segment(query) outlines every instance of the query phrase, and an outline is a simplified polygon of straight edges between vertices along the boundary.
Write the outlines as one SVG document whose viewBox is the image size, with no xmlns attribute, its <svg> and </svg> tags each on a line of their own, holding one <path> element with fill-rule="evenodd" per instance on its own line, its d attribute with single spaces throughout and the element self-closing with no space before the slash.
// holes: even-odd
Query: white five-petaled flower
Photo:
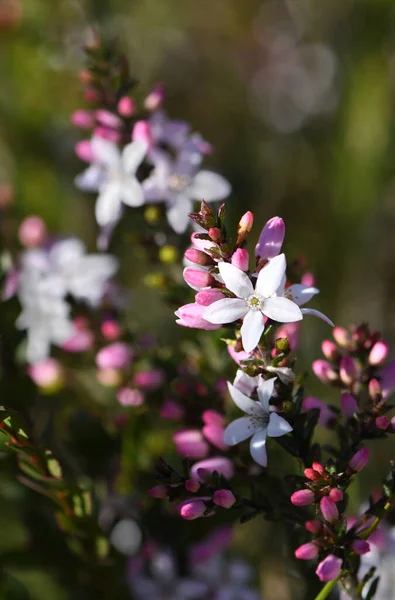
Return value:
<svg viewBox="0 0 395 600">
<path fill-rule="evenodd" d="M 99 195 L 97 199 L 95 212 L 97 221 L 100 226 L 105 227 L 117 222 L 121 216 L 122 204 L 134 207 L 142 206 L 145 201 L 142 188 L 136 177 L 136 173 L 148 150 L 147 144 L 140 140 L 135 141 L 125 146 L 122 152 L 118 148 L 117 144 L 96 136 L 91 140 L 93 157 L 93 163 L 75 179 L 77 187 L 85 191 L 98 191 Z"/>
<path fill-rule="evenodd" d="M 264 316 L 282 323 L 294 322 L 302 319 L 303 315 L 297 304 L 277 291 L 284 287 L 286 264 L 285 254 L 281 254 L 272 259 L 260 272 L 257 279 L 255 290 L 247 274 L 228 263 L 219 263 L 218 267 L 226 287 L 235 294 L 236 298 L 224 298 L 212 304 L 204 311 L 203 318 L 212 323 L 219 324 L 229 323 L 244 317 L 241 329 L 242 342 L 245 351 L 250 352 L 257 346 L 265 327 Z"/>
<path fill-rule="evenodd" d="M 230 423 L 225 430 L 223 439 L 225 444 L 230 445 L 235 445 L 251 437 L 250 450 L 252 458 L 260 465 L 266 467 L 267 461 L 266 441 L 267 437 L 279 437 L 288 433 L 294 428 L 282 417 L 276 413 L 270 410 L 269 401 L 273 394 L 274 385 L 276 378 L 272 378 L 268 380 L 262 380 L 257 390 L 258 394 L 259 402 L 251 399 L 234 386 L 228 382 L 228 388 L 231 396 L 235 404 L 244 412 L 249 416 L 242 417 Z"/>
</svg>

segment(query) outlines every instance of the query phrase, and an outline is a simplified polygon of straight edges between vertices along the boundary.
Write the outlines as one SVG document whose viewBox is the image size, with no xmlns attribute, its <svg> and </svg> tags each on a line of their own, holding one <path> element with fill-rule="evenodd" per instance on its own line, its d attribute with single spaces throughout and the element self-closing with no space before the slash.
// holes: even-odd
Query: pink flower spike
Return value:
<svg viewBox="0 0 395 600">
<path fill-rule="evenodd" d="M 185 487 L 188 491 L 192 493 L 196 493 L 200 488 L 200 483 L 197 481 L 193 479 L 189 479 L 185 481 Z"/>
<path fill-rule="evenodd" d="M 339 513 L 335 503 L 331 498 L 324 496 L 320 502 L 320 509 L 323 516 L 326 521 L 330 523 L 333 523 L 337 521 L 339 517 Z"/>
<path fill-rule="evenodd" d="M 310 542 L 302 545 L 298 547 L 295 551 L 295 557 L 300 560 L 308 560 L 313 559 L 317 557 L 319 553 L 319 547 L 314 543 Z"/>
<path fill-rule="evenodd" d="M 222 489 L 214 492 L 213 499 L 214 503 L 219 506 L 223 508 L 228 509 L 232 507 L 235 503 L 236 499 L 234 495 L 230 490 L 226 489 Z"/>
<path fill-rule="evenodd" d="M 334 501 L 332 502 L 340 502 L 343 498 L 343 493 L 341 489 L 337 488 L 332 488 L 329 494 L 330 499 Z"/>
<path fill-rule="evenodd" d="M 130 117 L 135 113 L 136 109 L 136 105 L 134 100 L 128 96 L 123 96 L 119 101 L 117 106 L 117 110 L 119 114 L 123 117 L 129 118 Z"/>
<path fill-rule="evenodd" d="M 373 347 L 370 352 L 368 360 L 370 365 L 375 366 L 379 366 L 383 364 L 387 358 L 389 353 L 390 347 L 388 343 L 383 341 L 378 341 Z"/>
<path fill-rule="evenodd" d="M 182 504 L 179 510 L 180 511 L 180 515 L 183 519 L 188 520 L 194 520 L 200 517 L 202 517 L 206 510 L 206 505 L 204 501 L 200 499 L 194 499 Z"/>
<path fill-rule="evenodd" d="M 365 554 L 369 552 L 370 552 L 370 545 L 367 541 L 359 539 L 356 539 L 352 544 L 352 548 L 356 554 L 361 555 Z"/>
<path fill-rule="evenodd" d="M 386 416 L 381 416 L 376 418 L 375 423 L 377 428 L 382 430 L 386 430 L 389 426 L 391 422 L 389 418 Z"/>
<path fill-rule="evenodd" d="M 338 356 L 338 349 L 335 343 L 330 340 L 324 340 L 321 346 L 322 352 L 327 360 L 332 362 L 336 360 Z"/>
<path fill-rule="evenodd" d="M 303 489 L 292 494 L 291 498 L 290 498 L 292 503 L 296 506 L 304 506 L 309 505 L 313 503 L 315 499 L 315 495 L 314 492 L 308 489 Z"/>
<path fill-rule="evenodd" d="M 173 440 L 176 445 L 177 452 L 182 456 L 187 457 L 187 456 L 193 459 L 200 459 L 206 457 L 209 451 L 209 447 L 201 432 L 202 431 L 190 429 L 188 430 L 184 430 L 177 432 L 173 435 Z"/>
<path fill-rule="evenodd" d="M 261 259 L 265 258 L 270 259 L 280 254 L 285 235 L 285 225 L 284 220 L 278 217 L 274 217 L 267 222 L 262 231 L 255 249 L 255 255 Z"/>
<path fill-rule="evenodd" d="M 238 248 L 233 254 L 231 260 L 231 262 L 234 266 L 242 271 L 248 271 L 249 265 L 249 254 L 247 250 L 246 249 Z"/>
<path fill-rule="evenodd" d="M 367 448 L 362 448 L 354 454 L 354 455 L 351 459 L 348 464 L 351 469 L 356 472 L 360 471 L 365 467 L 369 460 L 370 456 L 370 450 Z"/>
<path fill-rule="evenodd" d="M 346 392 L 341 395 L 341 405 L 343 413 L 348 420 L 353 417 L 355 413 L 359 411 L 358 405 L 355 398 L 350 393 Z"/>
<path fill-rule="evenodd" d="M 71 116 L 71 121 L 73 125 L 79 128 L 86 129 L 90 129 L 94 127 L 95 121 L 93 116 L 90 111 L 82 110 L 76 110 Z"/>
<path fill-rule="evenodd" d="M 152 134 L 150 126 L 148 122 L 143 120 L 141 120 L 136 122 L 133 128 L 132 135 L 132 141 L 138 141 L 138 140 L 142 141 L 149 147 L 152 143 Z"/>
<path fill-rule="evenodd" d="M 338 378 L 337 374 L 328 362 L 324 360 L 319 359 L 312 363 L 312 369 L 314 373 L 323 383 L 327 384 L 336 381 Z"/>
<path fill-rule="evenodd" d="M 40 247 L 45 241 L 47 234 L 47 228 L 42 218 L 38 216 L 32 215 L 23 220 L 19 227 L 18 234 L 19 239 L 22 245 L 28 248 Z"/>
<path fill-rule="evenodd" d="M 337 578 L 340 573 L 341 568 L 342 564 L 342 560 L 334 555 L 330 553 L 324 560 L 320 562 L 316 570 L 317 575 L 321 581 L 331 581 Z"/>
<path fill-rule="evenodd" d="M 155 486 L 149 490 L 149 493 L 151 497 L 159 499 L 160 498 L 165 498 L 168 496 L 168 492 L 166 486 L 160 485 L 156 485 L 158 486 Z"/>
</svg>

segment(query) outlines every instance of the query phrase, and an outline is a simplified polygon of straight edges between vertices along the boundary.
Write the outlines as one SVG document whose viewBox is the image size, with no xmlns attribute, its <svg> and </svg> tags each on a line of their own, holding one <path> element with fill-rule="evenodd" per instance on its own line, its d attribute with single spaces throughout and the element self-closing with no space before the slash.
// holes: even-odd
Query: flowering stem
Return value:
<svg viewBox="0 0 395 600">
<path fill-rule="evenodd" d="M 342 576 L 344 574 L 341 572 L 336 579 L 327 582 L 326 584 L 319 593 L 316 597 L 315 600 L 325 600 L 329 595 L 336 585 Z"/>
</svg>

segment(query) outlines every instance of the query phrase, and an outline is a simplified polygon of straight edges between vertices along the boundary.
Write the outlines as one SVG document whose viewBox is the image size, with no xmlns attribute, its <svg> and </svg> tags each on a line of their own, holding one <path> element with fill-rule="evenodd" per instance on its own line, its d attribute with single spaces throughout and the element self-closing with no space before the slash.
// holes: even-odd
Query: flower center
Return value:
<svg viewBox="0 0 395 600">
<path fill-rule="evenodd" d="M 170 176 L 168 182 L 169 189 L 175 192 L 180 192 L 184 190 L 189 184 L 191 180 L 190 176 L 185 174 L 174 174 Z"/>
<path fill-rule="evenodd" d="M 254 294 L 247 298 L 246 301 L 248 306 L 250 310 L 259 311 L 263 310 L 264 302 L 264 298 L 255 294 Z"/>
</svg>

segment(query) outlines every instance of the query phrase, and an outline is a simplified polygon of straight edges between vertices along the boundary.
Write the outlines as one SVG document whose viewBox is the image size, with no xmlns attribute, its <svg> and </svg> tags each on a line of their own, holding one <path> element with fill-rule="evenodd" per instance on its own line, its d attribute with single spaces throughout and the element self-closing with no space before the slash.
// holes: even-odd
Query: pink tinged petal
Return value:
<svg viewBox="0 0 395 600">
<path fill-rule="evenodd" d="M 264 380 L 262 379 L 260 384 L 258 388 L 258 394 L 259 400 L 262 406 L 267 413 L 269 410 L 269 401 L 273 394 L 276 378 L 270 378 L 272 379 Z"/>
<path fill-rule="evenodd" d="M 220 262 L 218 266 L 220 273 L 227 288 L 239 298 L 247 298 L 254 293 L 254 288 L 248 276 L 242 271 L 230 263 Z"/>
<path fill-rule="evenodd" d="M 279 437 L 288 433 L 294 429 L 283 417 L 273 412 L 271 412 L 269 424 L 267 429 L 267 433 L 269 437 Z"/>
<path fill-rule="evenodd" d="M 256 347 L 259 342 L 265 327 L 263 314 L 258 310 L 249 310 L 244 318 L 243 324 L 241 328 L 241 336 L 244 349 L 247 352 L 251 352 Z"/>
<path fill-rule="evenodd" d="M 276 292 L 280 286 L 283 280 L 286 268 L 286 261 L 284 253 L 271 259 L 270 261 L 259 273 L 256 285 L 256 291 L 265 298 L 268 298 Z"/>
<path fill-rule="evenodd" d="M 179 319 L 177 322 L 179 325 L 191 328 L 195 328 L 207 330 L 213 330 L 218 329 L 220 325 L 213 324 L 209 322 L 202 317 L 202 314 L 206 308 L 203 306 L 195 303 L 191 303 L 180 307 L 175 313 Z"/>
<path fill-rule="evenodd" d="M 267 465 L 267 454 L 266 449 L 267 429 L 260 429 L 252 438 L 250 444 L 250 452 L 253 459 L 259 464 L 264 467 L 268 466 Z"/>
<path fill-rule="evenodd" d="M 299 307 L 293 302 L 284 297 L 271 297 L 273 298 L 268 298 L 264 301 L 264 305 L 262 311 L 264 315 L 275 321 L 282 323 L 294 322 L 303 319 L 303 315 Z"/>
<path fill-rule="evenodd" d="M 141 140 L 137 140 L 125 146 L 122 155 L 122 164 L 125 172 L 129 174 L 134 175 L 140 165 L 144 159 L 148 149 L 147 143 Z"/>
<path fill-rule="evenodd" d="M 248 397 L 239 390 L 233 385 L 228 381 L 228 389 L 234 403 L 244 412 L 249 415 L 262 415 L 262 409 L 261 405 L 257 402 Z"/>
<path fill-rule="evenodd" d="M 242 417 L 230 423 L 226 428 L 223 434 L 223 442 L 227 445 L 232 446 L 237 444 L 247 439 L 256 433 L 262 427 L 256 419 L 252 419 L 249 417 Z"/>
<path fill-rule="evenodd" d="M 332 327 L 334 327 L 334 323 L 325 315 L 323 313 L 319 311 L 314 309 L 302 308 L 301 311 L 303 315 L 310 315 L 318 317 Z"/>
<path fill-rule="evenodd" d="M 302 284 L 295 284 L 286 289 L 286 293 L 290 295 L 295 303 L 299 306 L 303 305 L 311 300 L 315 295 L 319 293 L 318 289 L 314 287 L 310 287 Z"/>
<path fill-rule="evenodd" d="M 231 323 L 245 316 L 248 309 L 246 302 L 240 299 L 226 298 L 213 303 L 206 308 L 203 313 L 203 318 L 212 323 L 218 324 Z"/>
<path fill-rule="evenodd" d="M 251 395 L 258 386 L 260 382 L 261 378 L 259 375 L 254 377 L 250 376 L 239 369 L 236 374 L 234 382 L 234 386 L 238 388 L 242 392 L 247 395 Z"/>
<path fill-rule="evenodd" d="M 207 170 L 202 170 L 195 176 L 189 188 L 190 195 L 195 199 L 204 200 L 208 202 L 222 199 L 227 197 L 231 191 L 231 187 L 228 181 L 222 176 Z"/>
<path fill-rule="evenodd" d="M 117 182 L 112 182 L 103 186 L 97 199 L 96 203 L 95 212 L 97 223 L 102 227 L 116 222 L 120 218 L 122 205 L 121 206 L 120 191 L 120 184 Z"/>
<path fill-rule="evenodd" d="M 121 198 L 124 204 L 133 207 L 137 207 L 143 205 L 145 201 L 144 194 L 143 190 L 140 184 L 135 177 L 128 177 L 123 180 L 121 190 Z"/>
</svg>

